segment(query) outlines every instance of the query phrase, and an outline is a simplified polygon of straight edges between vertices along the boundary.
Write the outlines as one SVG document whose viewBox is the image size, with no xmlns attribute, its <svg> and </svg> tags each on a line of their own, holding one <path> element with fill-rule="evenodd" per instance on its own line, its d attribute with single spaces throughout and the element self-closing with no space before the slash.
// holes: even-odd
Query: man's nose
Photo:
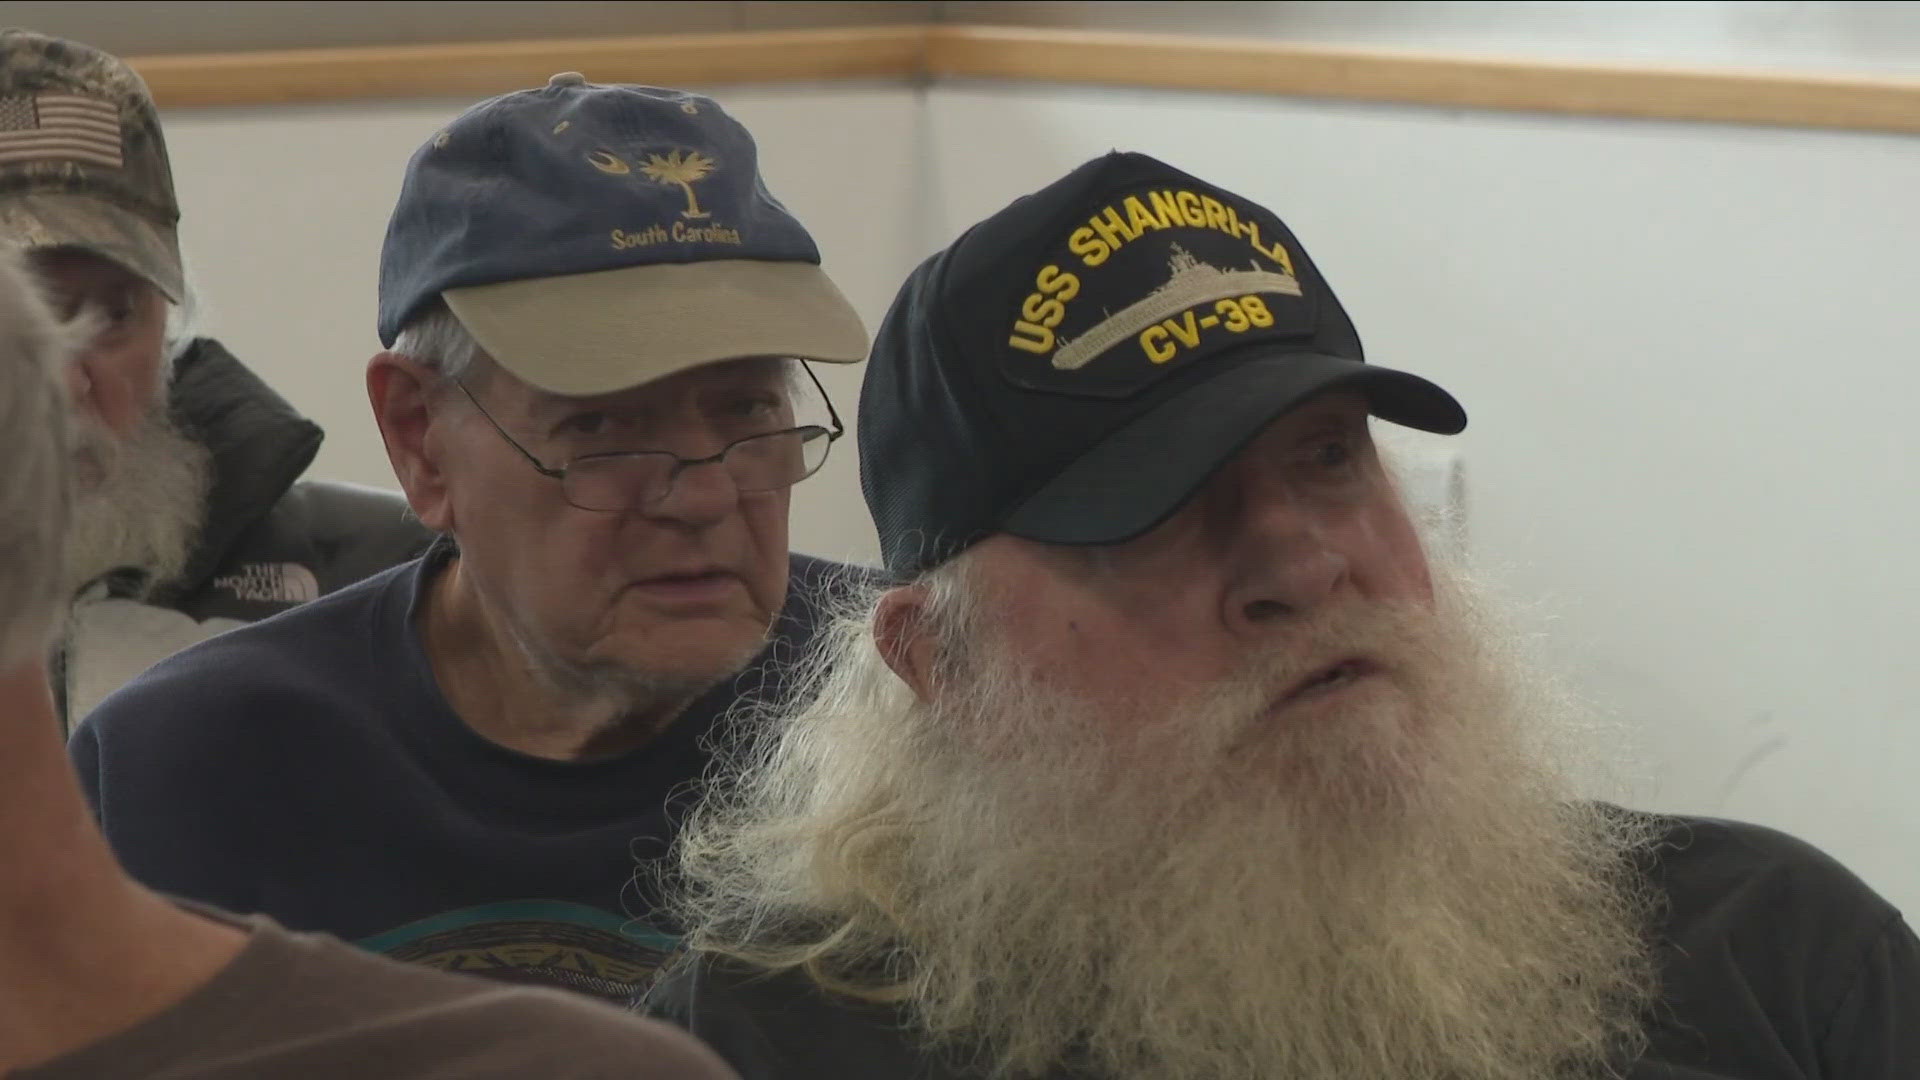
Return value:
<svg viewBox="0 0 1920 1080">
<path fill-rule="evenodd" d="M 647 516 L 692 527 L 705 527 L 716 523 L 738 507 L 741 493 L 724 461 L 703 461 L 696 464 L 682 466 L 665 497 L 646 509 Z"/>
<path fill-rule="evenodd" d="M 1346 584 L 1351 571 L 1348 557 L 1331 536 L 1323 508 L 1293 489 L 1283 478 L 1243 476 L 1222 478 L 1236 485 L 1228 541 L 1235 578 L 1226 598 L 1225 620 L 1236 633 L 1259 635 L 1316 609 Z"/>
</svg>

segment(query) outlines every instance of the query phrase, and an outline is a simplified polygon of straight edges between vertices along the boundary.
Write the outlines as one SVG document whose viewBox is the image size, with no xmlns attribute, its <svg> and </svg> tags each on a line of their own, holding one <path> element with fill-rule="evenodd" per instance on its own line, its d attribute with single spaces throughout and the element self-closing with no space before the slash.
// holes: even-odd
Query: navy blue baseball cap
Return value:
<svg viewBox="0 0 1920 1080">
<path fill-rule="evenodd" d="M 863 384 L 858 427 L 862 483 L 889 570 L 906 576 L 933 567 L 994 532 L 1057 544 L 1112 544 L 1140 535 L 1166 519 L 1267 424 L 1317 394 L 1344 387 L 1364 394 L 1375 416 L 1445 435 L 1463 430 L 1467 416 L 1453 396 L 1424 378 L 1366 363 L 1354 325 L 1297 239 L 1273 212 L 1145 155 L 1118 152 L 1092 161 L 984 220 L 913 271 L 878 331 Z"/>
<path fill-rule="evenodd" d="M 801 223 L 769 192 L 758 171 L 756 146 L 746 129 L 709 98 L 677 90 L 589 83 L 579 73 L 562 73 L 544 87 L 507 94 L 471 107 L 413 154 L 382 248 L 378 333 L 388 347 L 412 317 L 440 296 L 484 350 L 516 377 L 542 390 L 578 397 L 616 391 L 708 362 L 748 356 L 779 356 L 843 364 L 864 360 L 868 339 L 857 313 L 821 268 L 818 248 Z"/>
</svg>

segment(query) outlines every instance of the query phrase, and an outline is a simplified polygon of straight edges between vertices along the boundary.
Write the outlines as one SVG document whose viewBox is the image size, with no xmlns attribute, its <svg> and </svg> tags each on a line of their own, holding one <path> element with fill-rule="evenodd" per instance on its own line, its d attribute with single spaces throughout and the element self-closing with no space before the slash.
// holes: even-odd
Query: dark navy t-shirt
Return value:
<svg viewBox="0 0 1920 1080">
<path fill-rule="evenodd" d="M 532 757 L 483 739 L 457 718 L 438 688 L 412 618 L 427 583 L 453 553 L 442 543 L 417 560 L 281 615 L 226 633 L 165 660 L 105 700 L 74 734 L 69 751 L 111 846 L 134 877 L 156 890 L 243 913 L 263 913 L 294 930 L 328 932 L 395 958 L 517 981 L 559 985 L 622 1001 L 645 983 L 672 940 L 649 920 L 653 892 L 636 868 L 663 854 L 704 770 L 717 719 L 737 701 L 778 698 L 789 664 L 813 636 L 820 598 L 845 568 L 794 555 L 789 598 L 766 649 L 741 675 L 709 692 L 649 745 L 607 760 L 564 762 Z"/>
</svg>

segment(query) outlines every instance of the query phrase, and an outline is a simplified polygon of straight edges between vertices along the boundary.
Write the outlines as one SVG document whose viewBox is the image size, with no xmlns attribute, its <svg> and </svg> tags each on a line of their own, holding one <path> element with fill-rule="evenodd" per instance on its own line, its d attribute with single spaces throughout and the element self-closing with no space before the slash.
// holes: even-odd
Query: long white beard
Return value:
<svg viewBox="0 0 1920 1080">
<path fill-rule="evenodd" d="M 75 501 L 67 546 L 66 577 L 69 596 L 105 573 L 128 567 L 143 572 L 151 585 L 174 581 L 184 570 L 204 523 L 212 465 L 209 451 L 174 427 L 163 405 L 156 404 L 130 436 L 121 440 L 92 415 L 74 414 Z"/>
<path fill-rule="evenodd" d="M 1110 1080 L 1416 1080 L 1527 1080 L 1595 1076 L 1631 1052 L 1654 979 L 1644 936 L 1648 906 L 1632 861 L 1648 840 L 1633 820 L 1574 803 L 1543 739 L 1570 710 L 1455 599 L 1438 616 L 1429 608 L 1335 612 L 1296 638 L 1383 657 L 1390 671 L 1298 720 L 1260 717 L 1274 690 L 1298 680 L 1302 662 L 1275 653 L 1227 685 L 1191 693 L 1180 706 L 1092 707 L 994 647 L 990 626 L 970 630 L 934 709 L 911 705 L 868 645 L 847 650 L 844 669 L 813 708 L 789 722 L 748 794 L 694 826 L 686 850 L 697 944 L 776 966 L 803 965 L 832 987 L 903 1004 L 934 1042 L 1000 1076 L 1036 1076 L 1065 1063 Z"/>
</svg>

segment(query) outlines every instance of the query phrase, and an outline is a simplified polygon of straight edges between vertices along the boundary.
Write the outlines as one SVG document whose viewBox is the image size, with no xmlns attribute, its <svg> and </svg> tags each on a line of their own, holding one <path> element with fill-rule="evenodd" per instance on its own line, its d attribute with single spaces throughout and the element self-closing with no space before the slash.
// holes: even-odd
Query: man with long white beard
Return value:
<svg viewBox="0 0 1920 1080">
<path fill-rule="evenodd" d="M 979 224 L 911 275 L 877 339 L 863 390 L 860 432 L 865 492 L 897 583 L 845 611 L 812 664 L 810 704 L 773 722 L 681 837 L 678 907 L 692 950 L 650 994 L 649 1007 L 692 1028 L 750 1080 L 854 1076 L 1211 1080 L 1908 1077 L 1920 1062 L 1920 944 L 1892 907 L 1822 853 L 1755 825 L 1639 814 L 1575 797 L 1576 717 L 1461 577 L 1431 562 L 1369 434 L 1369 416 L 1446 434 L 1466 424 L 1456 400 L 1424 379 L 1366 364 L 1352 325 L 1295 237 L 1270 211 L 1139 154 L 1100 158 Z"/>
<path fill-rule="evenodd" d="M 409 558 L 431 539 L 395 494 L 338 482 L 300 479 L 319 448 L 323 434 L 218 343 L 190 331 L 192 303 L 177 238 L 178 204 L 156 107 L 139 76 L 116 58 L 80 43 L 10 28 L 0 32 L 0 240 L 28 249 L 31 266 L 65 314 L 89 308 L 99 315 L 93 336 L 68 365 L 75 436 L 76 498 L 63 584 L 73 603 L 66 632 L 55 646 L 56 699 L 63 727 L 72 726 L 118 686 L 168 654 L 230 628 L 286 610 Z"/>
</svg>

